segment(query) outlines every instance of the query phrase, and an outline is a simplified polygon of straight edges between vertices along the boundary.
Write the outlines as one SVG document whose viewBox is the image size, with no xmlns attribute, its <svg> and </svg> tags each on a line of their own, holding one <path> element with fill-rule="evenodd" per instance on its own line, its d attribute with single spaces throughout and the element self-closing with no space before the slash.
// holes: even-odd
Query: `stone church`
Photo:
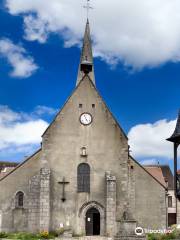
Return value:
<svg viewBox="0 0 180 240">
<path fill-rule="evenodd" d="M 166 188 L 134 159 L 130 156 L 129 151 L 128 139 L 125 133 L 106 105 L 96 88 L 89 22 L 87 20 L 85 31 L 76 87 L 52 122 L 43 134 L 41 148 L 0 180 L 0 231 L 22 231 L 37 232 L 45 230 L 50 231 L 62 228 L 71 230 L 74 235 L 86 235 L 115 236 L 119 230 L 123 220 L 136 222 L 137 226 L 154 229 L 165 228 L 167 223 L 166 200 Z"/>
</svg>

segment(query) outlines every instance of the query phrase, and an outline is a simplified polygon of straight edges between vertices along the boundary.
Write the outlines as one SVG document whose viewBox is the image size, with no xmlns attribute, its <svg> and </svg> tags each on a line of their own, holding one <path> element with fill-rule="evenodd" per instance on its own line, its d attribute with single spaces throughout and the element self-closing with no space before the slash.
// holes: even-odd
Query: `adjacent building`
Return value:
<svg viewBox="0 0 180 240">
<path fill-rule="evenodd" d="M 176 198 L 174 192 L 174 177 L 169 166 L 167 165 L 148 165 L 144 166 L 147 171 L 155 177 L 158 181 L 162 183 L 167 190 L 166 198 L 167 214 L 167 222 L 168 226 L 170 226 L 176 224 Z"/>
<path fill-rule="evenodd" d="M 14 169 L 19 163 L 15 162 L 5 161 L 0 161 L 0 179 L 2 178 Z"/>
</svg>

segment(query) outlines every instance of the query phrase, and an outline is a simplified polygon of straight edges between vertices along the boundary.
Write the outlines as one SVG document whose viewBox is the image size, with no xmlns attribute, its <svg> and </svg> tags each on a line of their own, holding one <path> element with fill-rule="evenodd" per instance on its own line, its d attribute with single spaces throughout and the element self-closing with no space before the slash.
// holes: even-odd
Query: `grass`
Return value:
<svg viewBox="0 0 180 240">
<path fill-rule="evenodd" d="M 0 239 L 4 238 L 11 239 L 29 240 L 48 239 L 53 239 L 58 236 L 57 235 L 54 231 L 53 233 L 44 232 L 36 234 L 24 232 L 12 233 L 10 233 L 0 232 Z"/>
</svg>

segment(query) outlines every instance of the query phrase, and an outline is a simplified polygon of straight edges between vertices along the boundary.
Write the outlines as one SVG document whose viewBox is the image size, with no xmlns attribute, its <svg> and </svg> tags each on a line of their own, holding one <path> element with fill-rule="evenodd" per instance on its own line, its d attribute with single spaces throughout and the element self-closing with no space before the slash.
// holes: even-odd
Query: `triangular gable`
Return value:
<svg viewBox="0 0 180 240">
<path fill-rule="evenodd" d="M 70 100 L 71 98 L 75 93 L 79 87 L 83 82 L 83 81 L 86 77 L 88 78 L 90 83 L 94 89 L 96 93 L 100 98 L 105 107 L 111 116 L 112 118 L 115 122 L 119 129 L 123 134 L 126 139 L 128 140 L 128 138 L 124 131 L 121 127 L 120 125 L 109 109 L 105 102 L 99 93 L 93 82 L 91 80 L 89 76 L 87 75 L 86 74 L 83 78 L 75 88 L 71 95 L 68 98 L 63 106 L 56 115 L 55 117 L 48 127 L 43 134 L 42 137 L 44 137 L 44 136 L 56 120 L 56 119 L 61 113 L 66 105 Z"/>
</svg>

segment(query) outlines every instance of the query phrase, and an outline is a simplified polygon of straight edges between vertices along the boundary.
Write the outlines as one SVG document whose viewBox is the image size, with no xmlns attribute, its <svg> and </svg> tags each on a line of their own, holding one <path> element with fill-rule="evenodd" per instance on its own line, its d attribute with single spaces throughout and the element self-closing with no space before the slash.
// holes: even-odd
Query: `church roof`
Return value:
<svg viewBox="0 0 180 240">
<path fill-rule="evenodd" d="M 92 72 L 89 73 L 90 78 L 95 85 L 94 65 L 93 62 L 92 45 L 91 39 L 90 32 L 89 20 L 87 19 L 85 30 L 83 41 L 82 51 L 81 54 L 79 67 L 78 72 L 77 80 L 76 84 L 77 86 L 82 79 L 84 75 L 84 72 L 81 71 L 81 65 L 84 61 L 92 64 Z"/>
<path fill-rule="evenodd" d="M 166 140 L 173 142 L 177 142 L 180 143 L 180 109 L 179 112 L 176 125 L 174 132 L 171 137 Z"/>
</svg>

